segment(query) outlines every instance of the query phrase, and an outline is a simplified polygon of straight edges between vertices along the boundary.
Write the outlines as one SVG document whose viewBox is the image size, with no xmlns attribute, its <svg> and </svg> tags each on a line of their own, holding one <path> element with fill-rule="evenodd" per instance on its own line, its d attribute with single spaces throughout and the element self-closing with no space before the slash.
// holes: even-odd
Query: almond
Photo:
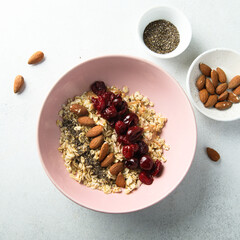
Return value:
<svg viewBox="0 0 240 240">
<path fill-rule="evenodd" d="M 240 95 L 240 86 L 237 87 L 237 88 L 233 90 L 233 93 L 237 95 Z"/>
<path fill-rule="evenodd" d="M 216 70 L 218 74 L 218 79 L 221 83 L 225 83 L 227 80 L 225 72 L 220 68 L 217 68 Z"/>
<path fill-rule="evenodd" d="M 96 126 L 92 128 L 86 133 L 87 138 L 88 137 L 95 137 L 101 134 L 102 134 L 103 130 L 104 130 L 102 126 Z"/>
<path fill-rule="evenodd" d="M 124 177 L 122 173 L 120 172 L 117 176 L 116 181 L 116 185 L 119 187 L 125 188 L 126 182 Z"/>
<path fill-rule="evenodd" d="M 103 135 L 100 135 L 100 136 L 93 138 L 90 143 L 89 146 L 91 149 L 96 149 L 102 145 L 104 141 L 104 139 Z"/>
<path fill-rule="evenodd" d="M 211 76 L 212 82 L 215 88 L 217 87 L 219 82 L 218 81 L 218 75 L 217 71 L 213 70 L 211 72 Z"/>
<path fill-rule="evenodd" d="M 220 102 L 216 103 L 215 108 L 217 108 L 219 110 L 224 110 L 230 108 L 232 106 L 232 102 L 228 102 L 224 101 L 222 102 Z"/>
<path fill-rule="evenodd" d="M 216 93 L 219 95 L 220 95 L 228 88 L 228 84 L 227 83 L 223 83 L 219 85 L 216 89 Z"/>
<path fill-rule="evenodd" d="M 204 106 L 208 108 L 212 107 L 216 104 L 218 99 L 217 95 L 210 95 L 207 101 Z"/>
<path fill-rule="evenodd" d="M 218 101 L 225 101 L 227 98 L 229 93 L 227 92 L 229 91 L 225 91 L 218 97 Z"/>
<path fill-rule="evenodd" d="M 112 175 L 118 175 L 118 173 L 122 171 L 124 169 L 124 165 L 123 162 L 118 162 L 114 164 L 110 167 L 110 169 L 109 170 Z"/>
<path fill-rule="evenodd" d="M 228 101 L 232 102 L 233 103 L 239 103 L 240 101 L 239 97 L 235 94 L 232 92 L 230 92 L 228 96 Z"/>
<path fill-rule="evenodd" d="M 112 164 L 110 163 L 113 163 L 115 159 L 115 158 L 113 153 L 110 153 L 101 163 L 101 167 L 108 167 L 108 166 Z"/>
<path fill-rule="evenodd" d="M 86 109 L 87 108 L 79 104 L 72 104 L 70 107 L 70 111 L 78 115 L 79 116 L 83 116 L 88 115 L 88 110 Z"/>
<path fill-rule="evenodd" d="M 30 58 L 29 57 L 28 64 L 34 64 L 38 63 L 42 61 L 44 57 L 44 53 L 40 51 L 35 52 Z"/>
<path fill-rule="evenodd" d="M 199 67 L 203 75 L 208 76 L 212 75 L 211 74 L 211 68 L 207 65 L 203 63 L 201 63 L 200 62 Z"/>
<path fill-rule="evenodd" d="M 100 150 L 99 157 L 99 161 L 102 161 L 107 155 L 109 151 L 109 145 L 107 142 L 103 144 Z"/>
<path fill-rule="evenodd" d="M 231 81 L 229 83 L 228 88 L 230 89 L 238 87 L 240 84 L 240 76 L 238 75 L 234 77 L 233 77 Z"/>
<path fill-rule="evenodd" d="M 209 78 L 207 78 L 206 81 L 206 89 L 210 94 L 214 94 L 215 93 L 215 89 L 213 84 Z"/>
<path fill-rule="evenodd" d="M 24 79 L 21 75 L 17 75 L 14 81 L 14 93 L 15 93 L 19 92 L 24 83 Z"/>
<path fill-rule="evenodd" d="M 219 153 L 215 150 L 211 148 L 207 147 L 206 149 L 208 157 L 213 161 L 217 161 L 221 158 L 220 157 Z"/>
<path fill-rule="evenodd" d="M 78 120 L 79 124 L 86 126 L 91 126 L 91 127 L 95 126 L 95 124 L 94 120 L 89 117 L 85 116 L 81 117 L 79 117 Z"/>
<path fill-rule="evenodd" d="M 201 89 L 203 90 L 199 91 L 199 97 L 201 101 L 203 104 L 207 102 L 208 98 L 209 95 L 207 90 L 205 89 Z"/>
<path fill-rule="evenodd" d="M 196 84 L 196 85 L 199 91 L 203 89 L 205 85 L 206 79 L 207 78 L 203 75 L 202 75 L 197 79 Z"/>
</svg>

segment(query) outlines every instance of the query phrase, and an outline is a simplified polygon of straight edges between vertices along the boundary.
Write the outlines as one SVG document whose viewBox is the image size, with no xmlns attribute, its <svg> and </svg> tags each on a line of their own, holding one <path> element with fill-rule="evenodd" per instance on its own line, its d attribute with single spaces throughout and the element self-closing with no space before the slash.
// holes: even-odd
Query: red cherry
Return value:
<svg viewBox="0 0 240 240">
<path fill-rule="evenodd" d="M 117 121 L 115 125 L 115 129 L 118 135 L 121 135 L 126 133 L 127 127 L 124 122 L 123 122 L 119 120 L 120 121 Z"/>
<path fill-rule="evenodd" d="M 107 89 L 105 83 L 102 81 L 98 81 L 94 82 L 91 86 L 91 89 L 96 95 L 100 95 L 106 92 Z"/>
<path fill-rule="evenodd" d="M 124 117 L 123 121 L 128 127 L 132 126 L 137 125 L 139 121 L 138 116 L 134 113 L 130 113 L 128 114 Z"/>
<path fill-rule="evenodd" d="M 134 149 L 131 145 L 127 145 L 123 147 L 123 154 L 125 158 L 129 159 L 133 157 L 134 153 Z"/>
<path fill-rule="evenodd" d="M 133 143 L 138 141 L 141 140 L 142 136 L 143 129 L 137 126 L 132 126 L 134 127 L 130 127 L 128 130 L 126 135 L 129 141 Z"/>
<path fill-rule="evenodd" d="M 156 160 L 154 165 L 154 169 L 152 175 L 155 176 L 159 177 L 161 174 L 163 170 L 163 164 L 160 162 L 162 161 Z"/>
<path fill-rule="evenodd" d="M 151 157 L 147 155 L 145 155 L 141 157 L 140 162 L 140 168 L 144 170 L 151 170 L 154 164 L 154 163 Z"/>
<path fill-rule="evenodd" d="M 139 178 L 141 182 L 147 185 L 151 185 L 153 182 L 153 177 L 145 172 L 143 171 L 139 174 Z"/>
<path fill-rule="evenodd" d="M 137 158 L 131 158 L 125 161 L 125 166 L 130 169 L 137 169 L 139 164 L 139 162 Z"/>
</svg>

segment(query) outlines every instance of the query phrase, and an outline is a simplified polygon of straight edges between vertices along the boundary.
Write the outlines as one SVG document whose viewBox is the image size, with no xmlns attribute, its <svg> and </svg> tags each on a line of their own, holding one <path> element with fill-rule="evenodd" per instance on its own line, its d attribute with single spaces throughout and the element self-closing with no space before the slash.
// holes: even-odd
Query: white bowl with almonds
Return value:
<svg viewBox="0 0 240 240">
<path fill-rule="evenodd" d="M 230 121 L 240 119 L 240 54 L 234 50 L 219 48 L 209 50 L 203 53 L 196 58 L 191 65 L 188 71 L 187 78 L 187 89 L 191 100 L 195 107 L 203 114 L 212 119 L 220 121 Z"/>
</svg>

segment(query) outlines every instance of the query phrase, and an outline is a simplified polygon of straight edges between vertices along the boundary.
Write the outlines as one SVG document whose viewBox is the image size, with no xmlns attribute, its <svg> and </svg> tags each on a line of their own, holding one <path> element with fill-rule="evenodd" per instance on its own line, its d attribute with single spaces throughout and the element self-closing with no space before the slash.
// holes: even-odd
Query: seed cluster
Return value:
<svg viewBox="0 0 240 240">
<path fill-rule="evenodd" d="M 177 28 L 170 22 L 162 19 L 149 23 L 145 29 L 143 34 L 143 38 L 144 42 L 148 48 L 157 53 L 164 54 L 171 52 L 176 49 L 179 44 L 180 40 L 180 36 L 178 31 Z"/>
</svg>

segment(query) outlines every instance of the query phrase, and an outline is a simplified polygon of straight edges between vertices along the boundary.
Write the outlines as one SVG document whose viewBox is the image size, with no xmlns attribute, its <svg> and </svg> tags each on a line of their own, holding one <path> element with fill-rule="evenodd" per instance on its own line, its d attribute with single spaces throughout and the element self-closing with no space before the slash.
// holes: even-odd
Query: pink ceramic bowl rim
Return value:
<svg viewBox="0 0 240 240">
<path fill-rule="evenodd" d="M 197 129 L 196 120 L 192 105 L 191 104 L 186 94 L 177 81 L 164 70 L 160 67 L 147 60 L 136 57 L 125 55 L 105 55 L 107 56 L 102 56 L 94 58 L 92 58 L 77 65 L 61 76 L 59 80 L 54 84 L 49 92 L 46 97 L 40 110 L 39 117 L 38 116 L 37 134 L 37 138 L 38 152 L 40 157 L 41 163 L 47 175 L 56 188 L 68 198 L 77 204 L 88 209 L 99 212 L 106 213 L 114 214 L 117 213 L 129 213 L 138 211 L 149 207 L 161 201 L 162 200 L 175 190 L 182 181 L 187 174 L 190 168 L 194 158 L 196 150 L 197 142 Z M 51 94 L 55 87 L 58 83 L 60 81 L 70 72 L 79 67 L 80 65 L 85 64 L 92 61 L 99 60 L 106 58 L 114 58 L 112 57 L 119 58 L 126 58 L 143 62 L 144 63 L 151 65 L 156 68 L 164 72 L 169 77 L 170 81 L 174 82 L 181 92 L 185 97 L 186 98 L 192 112 L 195 128 L 193 129 L 196 131 L 192 134 L 195 135 L 194 140 L 195 138 L 193 149 L 191 160 L 187 168 L 185 168 L 185 171 L 181 178 L 177 181 L 174 187 L 170 188 L 168 192 L 160 198 L 157 200 L 152 201 L 152 202 L 141 207 L 136 209 L 132 209 L 127 211 L 117 212 L 111 211 L 113 212 L 108 212 L 86 206 L 74 200 L 70 195 L 63 191 L 59 185 L 54 181 L 44 163 L 42 157 L 40 149 L 39 137 L 40 127 L 40 119 L 46 102 L 48 98 Z"/>
</svg>

